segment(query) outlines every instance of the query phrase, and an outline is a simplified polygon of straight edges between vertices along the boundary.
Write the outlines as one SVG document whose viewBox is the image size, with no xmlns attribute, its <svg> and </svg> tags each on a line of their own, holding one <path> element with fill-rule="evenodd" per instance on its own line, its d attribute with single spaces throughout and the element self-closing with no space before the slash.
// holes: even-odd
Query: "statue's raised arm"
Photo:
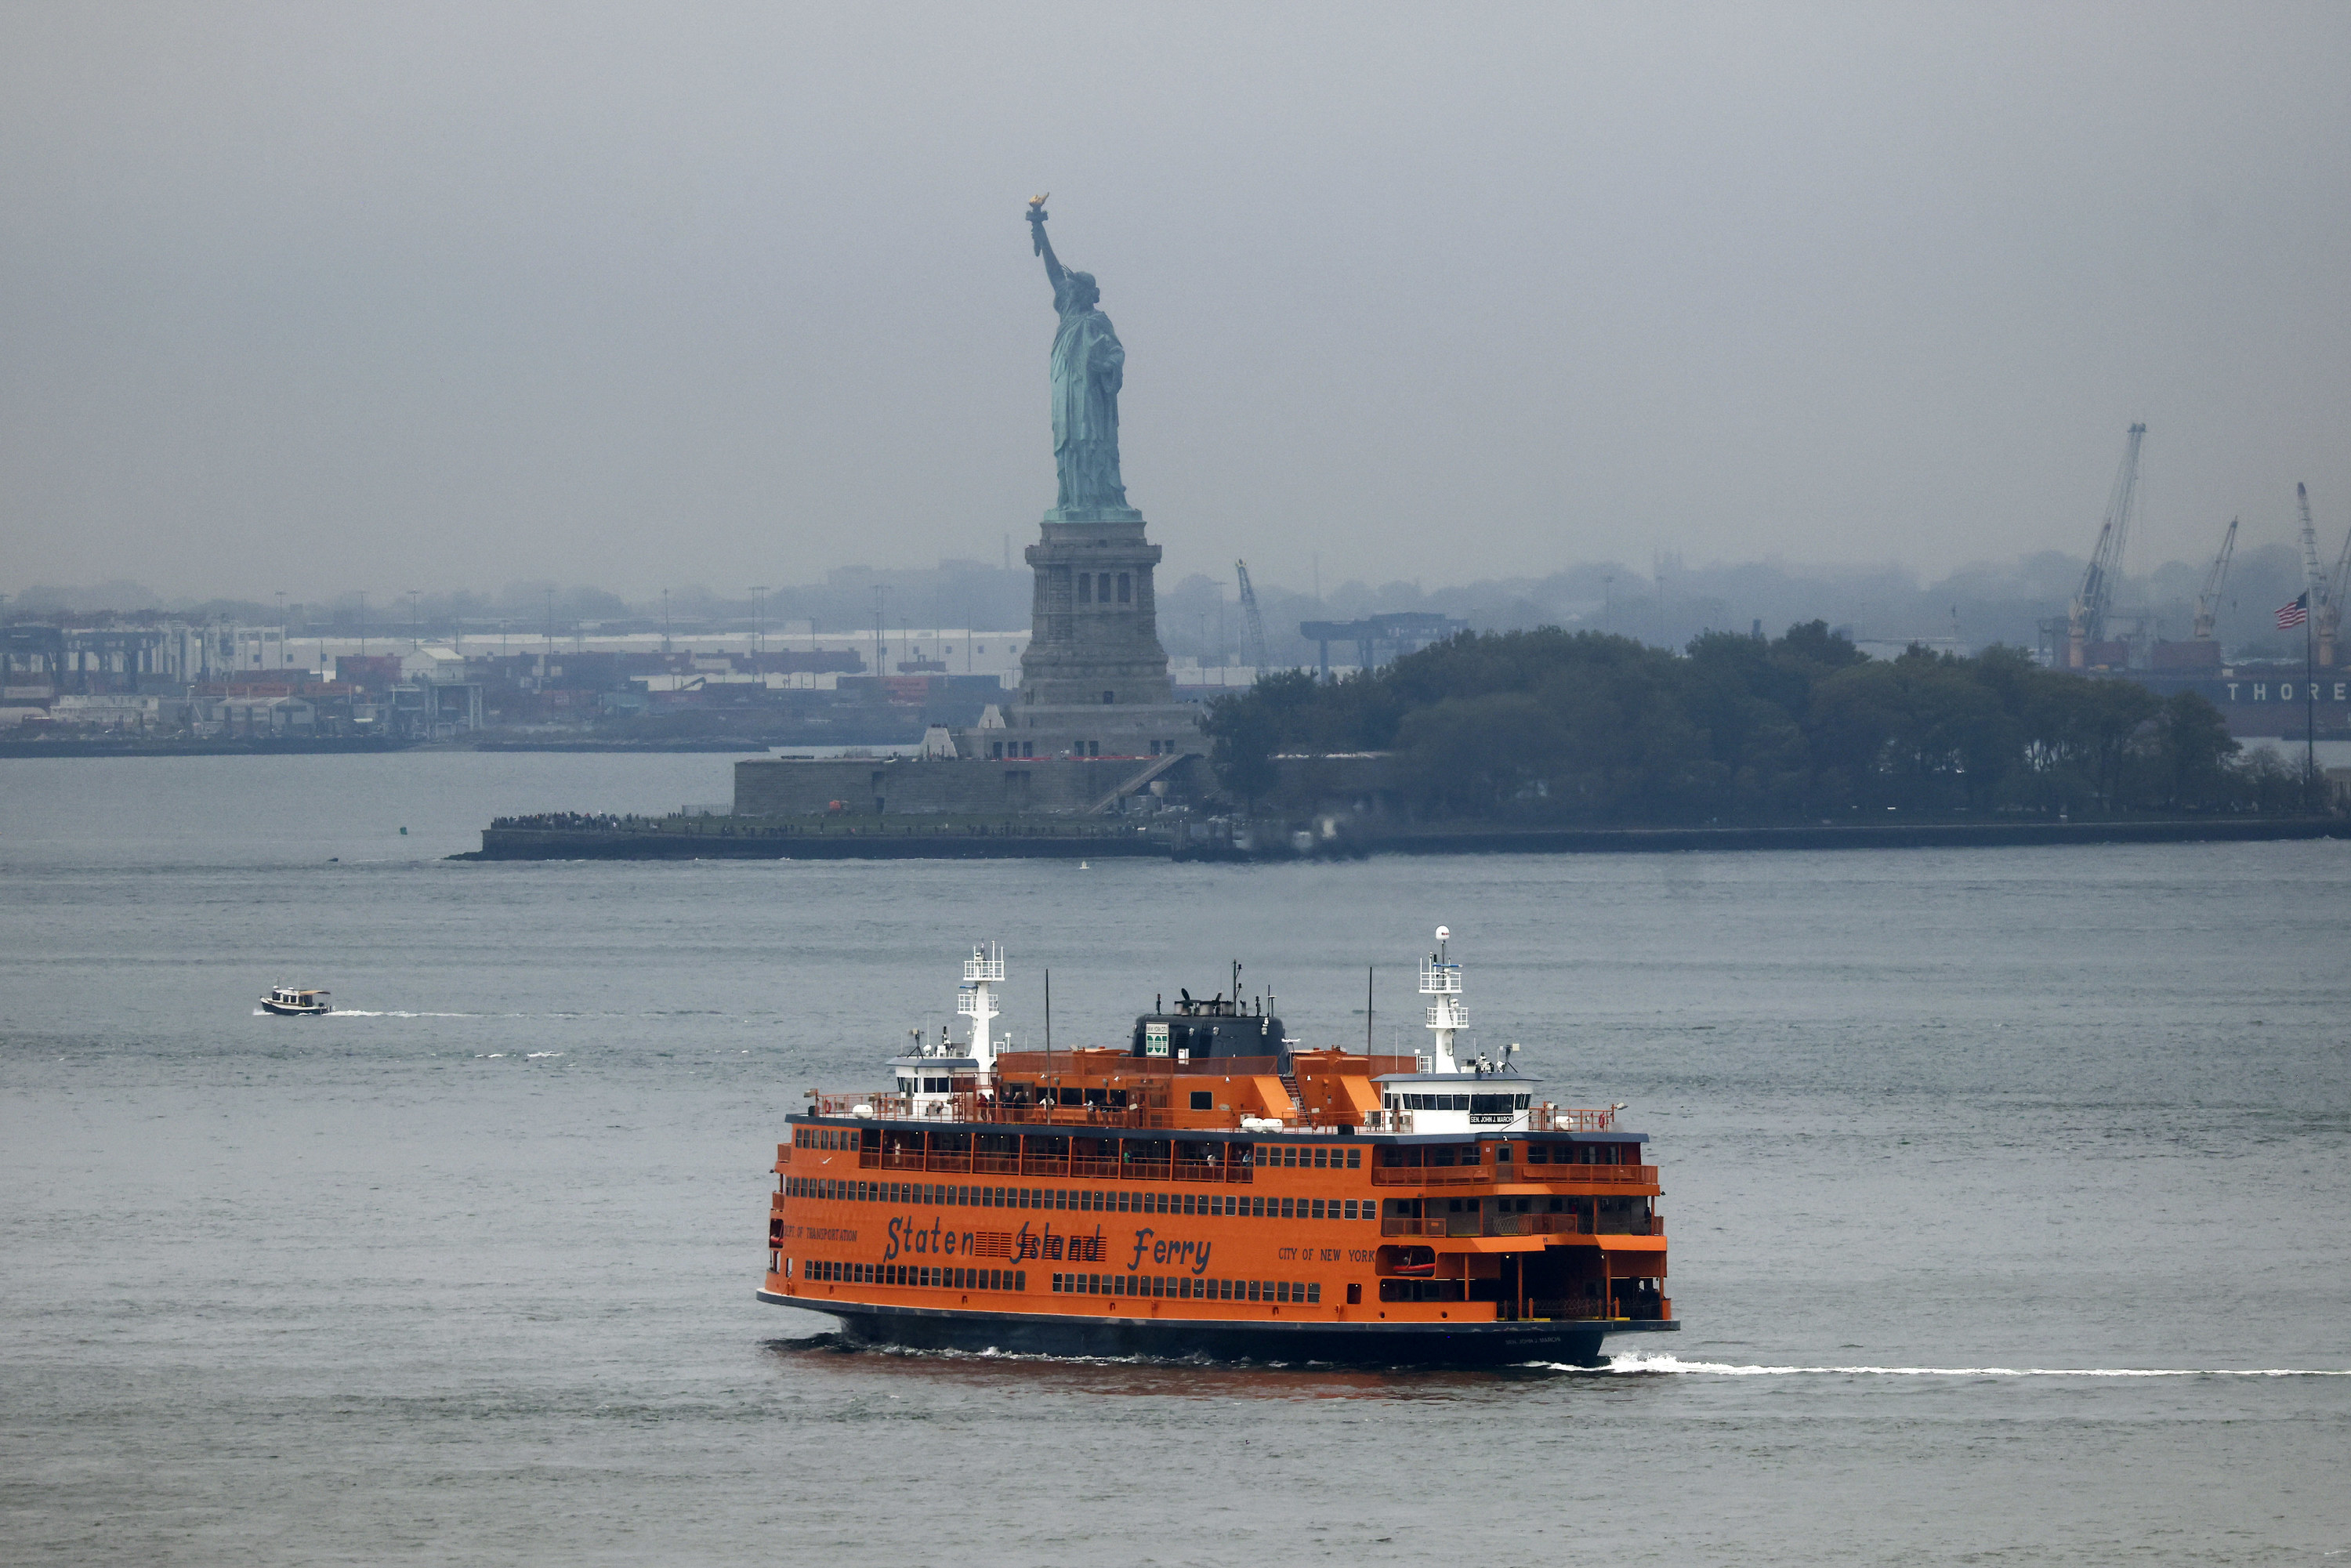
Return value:
<svg viewBox="0 0 2351 1568">
<path fill-rule="evenodd" d="M 1032 250 L 1043 258 L 1049 281 L 1053 284 L 1058 291 L 1066 273 L 1053 252 L 1044 227 L 1048 215 L 1043 208 L 1050 193 L 1030 198 L 1027 215 L 1032 230 Z"/>
</svg>

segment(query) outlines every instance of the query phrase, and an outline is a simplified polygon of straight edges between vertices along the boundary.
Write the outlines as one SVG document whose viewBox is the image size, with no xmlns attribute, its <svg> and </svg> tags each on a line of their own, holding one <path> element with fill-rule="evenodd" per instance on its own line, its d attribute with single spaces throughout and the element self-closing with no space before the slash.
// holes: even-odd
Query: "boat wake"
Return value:
<svg viewBox="0 0 2351 1568">
<path fill-rule="evenodd" d="M 451 1019 L 503 1017 L 515 1018 L 529 1016 L 522 1014 L 485 1014 L 481 1013 L 337 1009 L 329 1017 L 350 1019 L 385 1018 L 404 1019 Z"/>
<path fill-rule="evenodd" d="M 1673 1354 L 1629 1353 L 1614 1354 L 1605 1367 L 1586 1369 L 1560 1366 L 1560 1370 L 1588 1370 L 1609 1375 L 1657 1375 L 1736 1377 L 1819 1375 L 1908 1377 L 2138 1379 L 2351 1377 L 2351 1369 L 2269 1368 L 2083 1368 L 1987 1366 L 1773 1365 L 1686 1361 Z"/>
<path fill-rule="evenodd" d="M 498 1012 L 340 1009 L 318 1016 L 345 1019 L 546 1019 L 569 1020 L 574 1019 L 621 1019 L 725 1016 L 713 1009 L 660 1009 L 643 1012 L 629 1011 L 595 1011 Z"/>
</svg>

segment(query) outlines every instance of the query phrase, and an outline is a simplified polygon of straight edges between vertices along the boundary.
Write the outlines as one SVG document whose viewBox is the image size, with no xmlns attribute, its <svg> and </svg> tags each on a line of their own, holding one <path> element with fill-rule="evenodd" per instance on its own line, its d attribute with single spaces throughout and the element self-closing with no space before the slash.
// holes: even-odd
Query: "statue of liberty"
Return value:
<svg viewBox="0 0 2351 1568">
<path fill-rule="evenodd" d="M 1085 514 L 1131 517 L 1120 470 L 1117 399 L 1123 384 L 1123 350 L 1108 318 L 1098 308 L 1099 288 L 1091 273 L 1063 269 L 1045 235 L 1044 195 L 1029 203 L 1033 251 L 1043 257 L 1060 321 L 1050 355 L 1051 407 L 1058 482 L 1057 511 L 1074 521 Z"/>
</svg>

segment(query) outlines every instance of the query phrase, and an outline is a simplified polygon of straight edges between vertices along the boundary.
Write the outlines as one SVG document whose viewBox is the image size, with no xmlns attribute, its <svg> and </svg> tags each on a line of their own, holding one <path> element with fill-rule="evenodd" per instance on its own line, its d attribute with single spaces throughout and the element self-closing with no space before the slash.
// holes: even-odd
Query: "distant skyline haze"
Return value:
<svg viewBox="0 0 2351 1568">
<path fill-rule="evenodd" d="M 2150 426 L 2129 570 L 2208 559 L 2233 515 L 2247 551 L 2294 539 L 2294 484 L 2307 480 L 2329 560 L 2351 516 L 2345 277 L 2351 275 L 2351 11 L 2338 5 L 1196 7 L 663 7 L 430 5 L 10 7 L 0 29 L 0 589 L 118 579 L 252 600 L 542 580 L 653 598 L 664 585 L 817 582 L 833 567 L 998 559 L 1029 541 L 1055 489 L 1045 370 L 1054 324 L 1021 214 L 1046 189 L 1063 260 L 1094 274 L 1125 349 L 1124 476 L 1176 581 L 1247 559 L 1262 582 L 1424 581 L 1541 576 L 1589 560 L 1898 562 L 1933 577 L 1968 562 L 2090 549 L 2127 423 Z"/>
</svg>

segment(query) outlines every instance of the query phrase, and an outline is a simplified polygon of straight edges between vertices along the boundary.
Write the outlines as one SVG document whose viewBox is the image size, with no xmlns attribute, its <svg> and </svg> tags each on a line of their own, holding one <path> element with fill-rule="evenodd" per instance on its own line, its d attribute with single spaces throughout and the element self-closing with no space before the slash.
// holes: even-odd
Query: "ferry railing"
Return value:
<svg viewBox="0 0 2351 1568">
<path fill-rule="evenodd" d="M 1407 1237 L 1446 1237 L 1451 1234 L 1447 1217 L 1423 1218 L 1389 1218 L 1382 1221 L 1382 1235 L 1386 1236 Z"/>
<path fill-rule="evenodd" d="M 998 1175 L 1055 1178 L 1176 1182 L 1200 1184 L 1247 1184 L 1253 1181 L 1253 1166 L 1247 1161 L 1144 1160 L 934 1151 L 901 1148 L 858 1151 L 858 1168 L 914 1174 Z"/>
<path fill-rule="evenodd" d="M 1121 1051 L 1089 1051 L 1084 1054 L 1023 1051 L 1000 1052 L 997 1060 L 997 1077 L 1116 1078 L 1166 1078 L 1208 1076 L 1276 1076 L 1281 1071 L 1285 1059 L 1275 1055 L 1187 1058 L 1132 1056 Z M 1340 1065 L 1351 1077 L 1359 1067 L 1370 1077 L 1419 1071 L 1418 1061 L 1415 1056 L 1386 1053 L 1342 1052 Z"/>
<path fill-rule="evenodd" d="M 1659 1184 L 1659 1167 L 1654 1166 L 1559 1164 L 1545 1166 L 1525 1166 L 1513 1174 L 1505 1171 L 1500 1178 L 1517 1184 L 1541 1182 L 1610 1186 L 1648 1186 Z"/>
<path fill-rule="evenodd" d="M 1603 1218 L 1595 1231 L 1594 1220 L 1590 1215 L 1569 1213 L 1495 1214 L 1486 1233 L 1499 1236 L 1557 1234 L 1604 1235 L 1664 1235 L 1663 1219 L 1656 1216 L 1640 1217 L 1626 1220 Z"/>
<path fill-rule="evenodd" d="M 1467 1214 L 1420 1218 L 1393 1217 L 1381 1220 L 1383 1236 L 1447 1238 L 1484 1236 L 1567 1235 L 1665 1235 L 1663 1217 L 1650 1216 L 1625 1221 L 1603 1221 L 1596 1230 L 1592 1216 L 1571 1213 L 1530 1213 L 1485 1216 Z"/>
<path fill-rule="evenodd" d="M 1616 1124 L 1614 1109 L 1575 1109 L 1546 1105 L 1531 1107 L 1529 1112 L 1531 1129 L 1537 1131 L 1574 1132 L 1596 1132 L 1613 1130 Z"/>
<path fill-rule="evenodd" d="M 1654 1166 L 1562 1164 L 1508 1167 L 1479 1166 L 1431 1166 L 1375 1165 L 1371 1169 L 1372 1184 L 1385 1186 L 1447 1187 L 1505 1183 L 1514 1185 L 1546 1183 L 1643 1186 L 1657 1185 L 1659 1168 Z"/>
<path fill-rule="evenodd" d="M 1371 1167 L 1372 1184 L 1377 1186 L 1464 1186 L 1490 1183 L 1494 1178 L 1492 1170 L 1476 1166 L 1396 1166 L 1375 1165 Z"/>
<path fill-rule="evenodd" d="M 859 1093 L 839 1094 L 819 1092 L 814 1097 L 813 1113 L 822 1116 L 881 1117 L 902 1120 L 912 1114 L 911 1102 L 906 1095 L 889 1093 Z"/>
<path fill-rule="evenodd" d="M 1613 1315 L 1610 1303 L 1604 1298 L 1573 1299 L 1544 1299 L 1530 1298 L 1526 1303 L 1525 1318 L 1531 1319 L 1584 1321 L 1609 1320 Z"/>
</svg>

